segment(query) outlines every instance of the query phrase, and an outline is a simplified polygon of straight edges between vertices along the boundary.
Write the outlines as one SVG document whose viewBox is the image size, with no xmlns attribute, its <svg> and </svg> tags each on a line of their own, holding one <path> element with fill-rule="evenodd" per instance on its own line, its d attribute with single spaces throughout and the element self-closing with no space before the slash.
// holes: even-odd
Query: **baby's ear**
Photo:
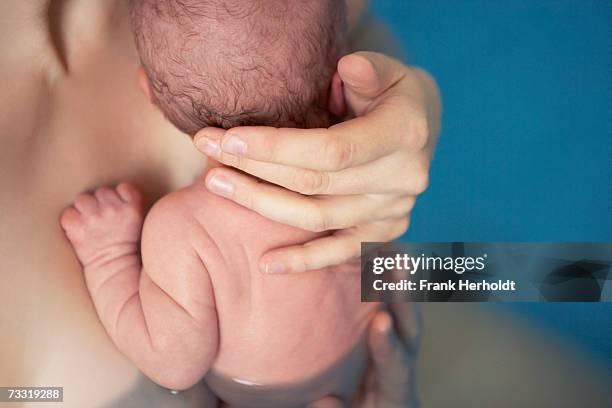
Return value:
<svg viewBox="0 0 612 408">
<path fill-rule="evenodd" d="M 343 88 L 343 84 L 341 79 L 337 71 L 333 74 L 332 81 L 331 81 L 328 104 L 328 110 L 334 115 L 338 117 L 342 117 L 346 115 L 346 105 L 344 97 Z"/>
<path fill-rule="evenodd" d="M 141 89 L 150 101 L 153 102 L 150 87 L 149 81 L 145 71 L 143 67 L 142 66 L 138 68 L 137 76 L 139 85 Z"/>
</svg>

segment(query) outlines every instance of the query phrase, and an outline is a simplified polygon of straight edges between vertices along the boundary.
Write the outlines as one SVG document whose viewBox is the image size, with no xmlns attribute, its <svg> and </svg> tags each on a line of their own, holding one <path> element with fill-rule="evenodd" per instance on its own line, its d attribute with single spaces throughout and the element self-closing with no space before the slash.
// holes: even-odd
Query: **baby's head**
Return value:
<svg viewBox="0 0 612 408">
<path fill-rule="evenodd" d="M 327 108 L 331 80 L 344 47 L 346 6 L 343 0 L 131 0 L 132 23 L 137 46 L 148 83 L 150 97 L 172 123 L 184 132 L 192 135 L 205 126 L 228 128 L 245 125 L 258 125 L 284 127 L 329 127 L 331 118 Z"/>
</svg>

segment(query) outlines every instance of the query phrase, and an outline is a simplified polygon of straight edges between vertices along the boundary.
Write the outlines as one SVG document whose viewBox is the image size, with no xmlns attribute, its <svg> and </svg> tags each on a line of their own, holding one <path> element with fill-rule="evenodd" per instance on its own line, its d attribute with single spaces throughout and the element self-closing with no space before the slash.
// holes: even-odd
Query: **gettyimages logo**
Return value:
<svg viewBox="0 0 612 408">
<path fill-rule="evenodd" d="M 455 257 L 451 256 L 444 257 L 438 256 L 427 256 L 423 253 L 419 256 L 411 256 L 405 253 L 387 257 L 383 256 L 374 257 L 372 270 L 374 274 L 382 274 L 387 271 L 406 271 L 412 275 L 419 271 L 451 271 L 460 275 L 466 272 L 477 271 L 483 271 L 486 266 L 487 253 L 477 257 L 467 256 L 459 256 Z"/>
<path fill-rule="evenodd" d="M 612 285 L 608 285 L 612 270 L 612 243 L 528 243 L 502 242 L 484 243 L 480 242 L 420 243 L 397 243 L 362 243 L 362 260 L 361 291 L 362 301 L 415 301 L 419 302 L 504 301 L 612 301 Z"/>
</svg>

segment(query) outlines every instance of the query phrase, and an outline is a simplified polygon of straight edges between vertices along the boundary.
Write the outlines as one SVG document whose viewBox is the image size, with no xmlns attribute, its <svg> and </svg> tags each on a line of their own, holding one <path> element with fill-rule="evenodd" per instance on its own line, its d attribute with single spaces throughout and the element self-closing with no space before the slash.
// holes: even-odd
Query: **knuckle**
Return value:
<svg viewBox="0 0 612 408">
<path fill-rule="evenodd" d="M 411 137 L 411 145 L 416 149 L 421 150 L 425 148 L 427 144 L 429 137 L 429 125 L 427 121 L 425 114 L 415 116 L 411 121 L 410 125 Z"/>
<path fill-rule="evenodd" d="M 414 191 L 414 181 L 412 177 L 404 177 L 404 178 L 399 185 L 398 192 L 405 193 L 413 193 Z"/>
<path fill-rule="evenodd" d="M 320 216 L 312 216 L 307 222 L 307 229 L 312 232 L 322 232 L 327 230 L 327 223 L 324 217 Z"/>
<path fill-rule="evenodd" d="M 394 215 L 399 217 L 403 217 L 410 213 L 413 209 L 415 205 L 417 199 L 413 196 L 408 196 L 410 197 L 405 197 L 400 200 L 399 205 L 395 208 L 397 208 L 397 210 Z"/>
<path fill-rule="evenodd" d="M 421 162 L 423 163 L 411 165 L 407 170 L 410 174 L 402 179 L 402 192 L 412 194 L 420 194 L 427 190 L 429 186 L 430 182 L 429 171 L 429 164 L 425 162 Z"/>
<path fill-rule="evenodd" d="M 266 137 L 261 139 L 260 144 L 261 142 L 261 153 L 263 157 L 269 160 L 274 160 L 278 155 L 278 139 L 279 141 L 278 129 L 275 129 L 274 132 Z"/>
<path fill-rule="evenodd" d="M 320 194 L 325 192 L 327 188 L 328 180 L 326 173 L 315 171 L 309 170 L 305 170 L 298 173 L 298 179 L 296 183 L 296 187 L 301 194 L 310 195 Z"/>
<path fill-rule="evenodd" d="M 305 225 L 305 229 L 314 232 L 319 232 L 328 231 L 330 224 L 330 220 L 323 207 L 319 206 L 315 206 L 312 210 L 310 216 L 306 218 Z"/>
<path fill-rule="evenodd" d="M 429 178 L 429 173 L 426 171 L 420 171 L 416 176 L 414 182 L 415 187 L 415 191 L 419 194 L 423 193 L 424 192 L 428 189 L 430 181 Z"/>
<path fill-rule="evenodd" d="M 416 203 L 416 198 L 413 196 L 409 196 L 411 197 L 407 198 L 405 204 L 406 202 L 405 213 L 407 214 L 411 212 L 413 210 Z"/>
<path fill-rule="evenodd" d="M 341 170 L 346 168 L 350 164 L 353 154 L 353 147 L 352 143 L 348 143 L 332 137 L 325 145 L 324 154 L 324 158 L 327 164 L 327 167 L 332 170 Z"/>
<path fill-rule="evenodd" d="M 404 234 L 408 231 L 409 225 L 409 219 L 410 218 L 407 217 L 403 218 L 397 223 L 396 228 L 393 235 L 393 239 L 403 235 Z"/>
</svg>

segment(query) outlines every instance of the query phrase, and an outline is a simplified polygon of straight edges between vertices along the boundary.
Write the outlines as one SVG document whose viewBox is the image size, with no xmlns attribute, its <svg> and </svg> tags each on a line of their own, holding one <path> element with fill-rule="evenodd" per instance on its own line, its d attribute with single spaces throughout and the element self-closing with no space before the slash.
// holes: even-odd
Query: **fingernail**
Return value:
<svg viewBox="0 0 612 408">
<path fill-rule="evenodd" d="M 227 180 L 223 176 L 215 175 L 209 179 L 207 185 L 210 191 L 227 198 L 232 198 L 234 191 L 234 185 Z"/>
<path fill-rule="evenodd" d="M 221 150 L 218 142 L 208 138 L 204 137 L 199 139 L 196 144 L 199 150 L 200 150 L 207 155 L 217 159 L 221 156 Z"/>
<path fill-rule="evenodd" d="M 231 135 L 224 139 L 221 146 L 222 150 L 228 153 L 238 155 L 243 155 L 247 153 L 247 143 L 239 137 L 235 135 Z"/>
<path fill-rule="evenodd" d="M 286 267 L 283 263 L 279 262 L 268 262 L 270 263 L 265 263 L 262 268 L 261 268 L 264 273 L 269 274 L 278 274 L 287 272 Z"/>
<path fill-rule="evenodd" d="M 387 335 L 390 333 L 393 325 L 392 319 L 388 313 L 383 313 L 378 319 L 379 330 L 383 333 Z"/>
<path fill-rule="evenodd" d="M 377 352 L 380 357 L 385 357 L 389 355 L 394 349 L 395 345 L 393 327 L 393 323 L 390 315 L 383 311 L 380 315 L 376 316 L 376 329 L 379 334 L 378 340 L 376 345 L 377 347 Z"/>
</svg>

